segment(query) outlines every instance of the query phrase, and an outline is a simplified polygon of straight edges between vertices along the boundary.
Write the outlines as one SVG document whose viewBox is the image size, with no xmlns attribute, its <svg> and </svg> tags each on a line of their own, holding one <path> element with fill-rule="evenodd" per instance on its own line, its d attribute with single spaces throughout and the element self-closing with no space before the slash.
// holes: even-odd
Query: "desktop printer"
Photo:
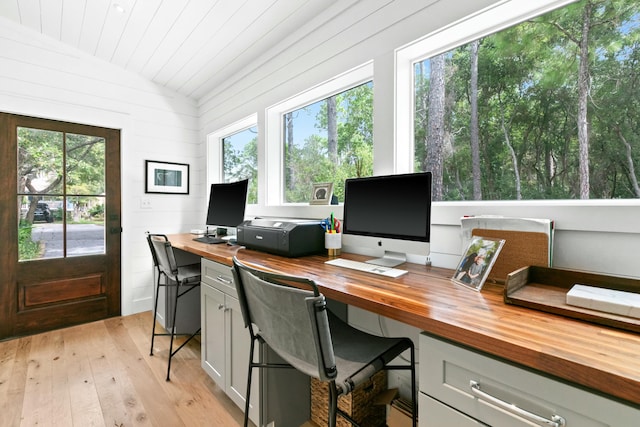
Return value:
<svg viewBox="0 0 640 427">
<path fill-rule="evenodd" d="M 324 231 L 319 220 L 271 219 L 261 219 L 247 220 L 237 226 L 237 243 L 248 248 L 289 257 L 295 257 L 314 254 L 324 251 Z"/>
</svg>

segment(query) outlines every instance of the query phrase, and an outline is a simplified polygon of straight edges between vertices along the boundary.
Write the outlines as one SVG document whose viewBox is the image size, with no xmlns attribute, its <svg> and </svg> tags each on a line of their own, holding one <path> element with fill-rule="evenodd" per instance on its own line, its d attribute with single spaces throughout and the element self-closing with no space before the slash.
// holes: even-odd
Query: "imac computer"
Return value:
<svg viewBox="0 0 640 427">
<path fill-rule="evenodd" d="M 345 193 L 343 223 L 343 244 L 378 254 L 383 253 L 381 258 L 369 260 L 368 263 L 389 267 L 396 266 L 407 261 L 407 253 L 426 257 L 430 251 L 431 195 L 432 176 L 430 172 L 415 173 L 347 179 L 345 183 Z"/>
<path fill-rule="evenodd" d="M 248 179 L 239 181 L 230 183 L 216 183 L 211 185 L 206 221 L 207 231 L 205 236 L 194 240 L 206 243 L 221 243 L 231 241 L 236 237 L 227 234 L 227 227 L 235 228 L 244 221 L 248 187 Z M 210 235 L 209 226 L 215 227 L 215 235 Z"/>
</svg>

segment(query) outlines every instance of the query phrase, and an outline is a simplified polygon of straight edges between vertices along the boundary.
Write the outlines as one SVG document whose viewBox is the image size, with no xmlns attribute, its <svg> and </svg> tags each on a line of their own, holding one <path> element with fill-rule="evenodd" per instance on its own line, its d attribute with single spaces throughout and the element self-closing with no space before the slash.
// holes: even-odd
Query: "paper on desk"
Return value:
<svg viewBox="0 0 640 427">
<path fill-rule="evenodd" d="M 548 265 L 545 267 L 551 267 L 553 254 L 553 244 L 554 224 L 552 219 L 510 217 L 493 215 L 481 215 L 477 216 L 466 216 L 461 218 L 462 243 L 461 252 L 467 247 L 472 238 L 474 229 L 505 230 L 528 232 L 544 233 L 548 238 Z"/>
<path fill-rule="evenodd" d="M 505 284 L 508 275 L 517 269 L 528 266 L 534 266 L 551 267 L 553 254 L 553 239 L 554 225 L 551 219 L 527 218 L 482 215 L 480 216 L 466 216 L 461 219 L 461 241 L 463 250 L 467 247 L 473 236 L 489 238 L 496 238 L 505 240 L 505 244 L 490 273 L 486 280 Z"/>
</svg>

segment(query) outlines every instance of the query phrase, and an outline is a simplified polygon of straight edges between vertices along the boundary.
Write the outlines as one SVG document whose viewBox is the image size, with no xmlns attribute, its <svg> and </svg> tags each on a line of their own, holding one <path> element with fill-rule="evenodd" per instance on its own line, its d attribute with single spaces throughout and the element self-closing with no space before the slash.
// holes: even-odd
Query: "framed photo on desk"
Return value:
<svg viewBox="0 0 640 427">
<path fill-rule="evenodd" d="M 145 193 L 174 194 L 189 194 L 189 164 L 145 160 Z"/>
<path fill-rule="evenodd" d="M 480 291 L 485 282 L 488 275 L 505 241 L 504 239 L 489 238 L 473 236 L 462 257 L 452 278 L 455 283 Z"/>
</svg>

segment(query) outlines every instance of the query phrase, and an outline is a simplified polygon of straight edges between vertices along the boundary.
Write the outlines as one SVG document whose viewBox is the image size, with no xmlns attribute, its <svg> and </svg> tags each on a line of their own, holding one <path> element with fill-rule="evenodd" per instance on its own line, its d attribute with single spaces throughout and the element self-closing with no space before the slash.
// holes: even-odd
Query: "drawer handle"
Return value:
<svg viewBox="0 0 640 427">
<path fill-rule="evenodd" d="M 216 278 L 219 281 L 225 284 L 230 285 L 233 283 L 232 280 L 228 279 L 221 275 L 217 275 Z"/>
<path fill-rule="evenodd" d="M 548 419 L 523 409 L 515 405 L 498 398 L 482 390 L 481 389 L 480 383 L 473 380 L 470 381 L 471 393 L 475 396 L 485 400 L 509 412 L 542 426 L 560 427 L 564 427 L 566 423 L 564 418 L 558 415 L 552 415 L 551 419 Z"/>
</svg>

